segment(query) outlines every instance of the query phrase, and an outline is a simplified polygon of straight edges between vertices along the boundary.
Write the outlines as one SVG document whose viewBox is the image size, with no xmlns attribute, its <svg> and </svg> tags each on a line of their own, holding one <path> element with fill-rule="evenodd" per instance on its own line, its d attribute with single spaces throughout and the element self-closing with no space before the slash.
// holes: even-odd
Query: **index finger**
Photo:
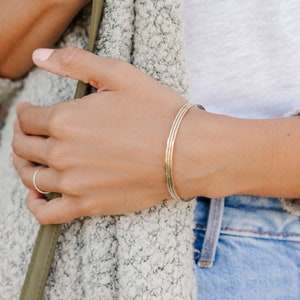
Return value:
<svg viewBox="0 0 300 300">
<path fill-rule="evenodd" d="M 53 106 L 46 107 L 36 106 L 26 102 L 18 104 L 16 111 L 17 111 L 17 116 L 20 126 L 20 127 L 25 134 L 31 135 L 50 136 L 49 128 L 49 124 L 50 116 L 52 114 Z"/>
</svg>

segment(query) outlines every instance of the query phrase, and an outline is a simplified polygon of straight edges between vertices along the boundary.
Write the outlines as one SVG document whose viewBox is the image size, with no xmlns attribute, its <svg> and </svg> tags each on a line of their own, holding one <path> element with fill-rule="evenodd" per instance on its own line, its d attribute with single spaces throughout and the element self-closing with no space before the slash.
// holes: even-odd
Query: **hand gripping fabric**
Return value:
<svg viewBox="0 0 300 300">
<path fill-rule="evenodd" d="M 60 236 L 62 225 L 41 225 L 38 234 L 33 251 L 31 259 L 21 293 L 20 300 L 41 300 L 43 296 L 44 290 L 53 260 L 59 236 Z M 92 7 L 90 29 L 89 36 L 88 51 L 93 51 L 96 38 L 98 31 L 103 9 L 103 0 L 93 0 Z M 87 85 L 79 80 L 75 94 L 75 98 L 80 98 L 86 95 L 87 89 Z M 60 194 L 55 193 L 51 193 L 45 196 L 49 201 L 60 196 Z"/>
</svg>

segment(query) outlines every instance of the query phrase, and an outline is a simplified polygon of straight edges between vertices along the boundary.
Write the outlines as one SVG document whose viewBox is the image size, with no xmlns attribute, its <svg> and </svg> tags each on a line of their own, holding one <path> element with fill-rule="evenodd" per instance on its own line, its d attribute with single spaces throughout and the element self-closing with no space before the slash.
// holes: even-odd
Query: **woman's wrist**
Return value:
<svg viewBox="0 0 300 300">
<path fill-rule="evenodd" d="M 234 194 L 244 194 L 271 197 L 280 197 L 295 198 L 300 196 L 299 180 L 300 176 L 300 169 L 297 162 L 300 155 L 297 151 L 300 139 L 300 121 L 297 117 L 265 120 L 246 120 L 213 114 L 193 108 L 189 112 L 182 123 L 178 134 L 174 152 L 174 179 L 176 189 L 180 197 L 185 198 L 201 195 L 209 197 L 221 197 Z"/>
<path fill-rule="evenodd" d="M 182 124 L 178 134 L 174 152 L 174 180 L 178 193 L 182 198 L 186 198 L 201 195 L 209 197 L 219 197 L 223 195 L 233 193 L 234 189 L 234 185 L 227 185 L 227 182 L 231 181 L 230 177 L 234 177 L 235 160 L 238 156 L 237 144 L 241 143 L 234 137 L 236 129 L 233 119 L 229 117 L 213 114 L 194 108 L 189 111 Z M 223 179 L 227 176 L 227 180 Z"/>
</svg>

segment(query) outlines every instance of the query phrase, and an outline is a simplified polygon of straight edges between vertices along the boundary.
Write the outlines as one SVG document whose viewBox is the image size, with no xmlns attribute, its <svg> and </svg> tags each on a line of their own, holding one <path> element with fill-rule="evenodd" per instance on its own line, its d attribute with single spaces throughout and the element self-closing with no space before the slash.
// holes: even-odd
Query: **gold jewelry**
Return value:
<svg viewBox="0 0 300 300">
<path fill-rule="evenodd" d="M 36 179 L 39 172 L 42 168 L 38 167 L 35 171 L 33 175 L 32 182 L 35 189 L 35 190 L 41 194 L 42 194 L 46 195 L 50 193 L 45 191 L 44 191 L 39 188 L 36 182 Z"/>
<path fill-rule="evenodd" d="M 177 200 L 185 201 L 189 201 L 194 198 L 191 198 L 181 199 L 178 195 L 176 191 L 174 182 L 173 177 L 172 169 L 173 159 L 173 153 L 175 141 L 179 127 L 184 117 L 190 108 L 191 108 L 196 105 L 195 104 L 187 102 L 181 107 L 176 116 L 173 122 L 167 142 L 165 158 L 165 177 L 168 190 L 170 195 L 172 199 Z"/>
</svg>

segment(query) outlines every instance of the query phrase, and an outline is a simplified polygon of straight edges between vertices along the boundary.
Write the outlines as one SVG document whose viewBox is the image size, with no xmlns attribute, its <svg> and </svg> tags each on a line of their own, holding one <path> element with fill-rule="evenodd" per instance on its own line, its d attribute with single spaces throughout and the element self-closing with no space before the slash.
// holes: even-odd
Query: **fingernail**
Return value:
<svg viewBox="0 0 300 300">
<path fill-rule="evenodd" d="M 48 59 L 52 53 L 53 53 L 54 49 L 41 48 L 42 49 L 37 49 L 34 51 L 32 56 L 33 60 L 37 60 L 44 61 Z"/>
</svg>

